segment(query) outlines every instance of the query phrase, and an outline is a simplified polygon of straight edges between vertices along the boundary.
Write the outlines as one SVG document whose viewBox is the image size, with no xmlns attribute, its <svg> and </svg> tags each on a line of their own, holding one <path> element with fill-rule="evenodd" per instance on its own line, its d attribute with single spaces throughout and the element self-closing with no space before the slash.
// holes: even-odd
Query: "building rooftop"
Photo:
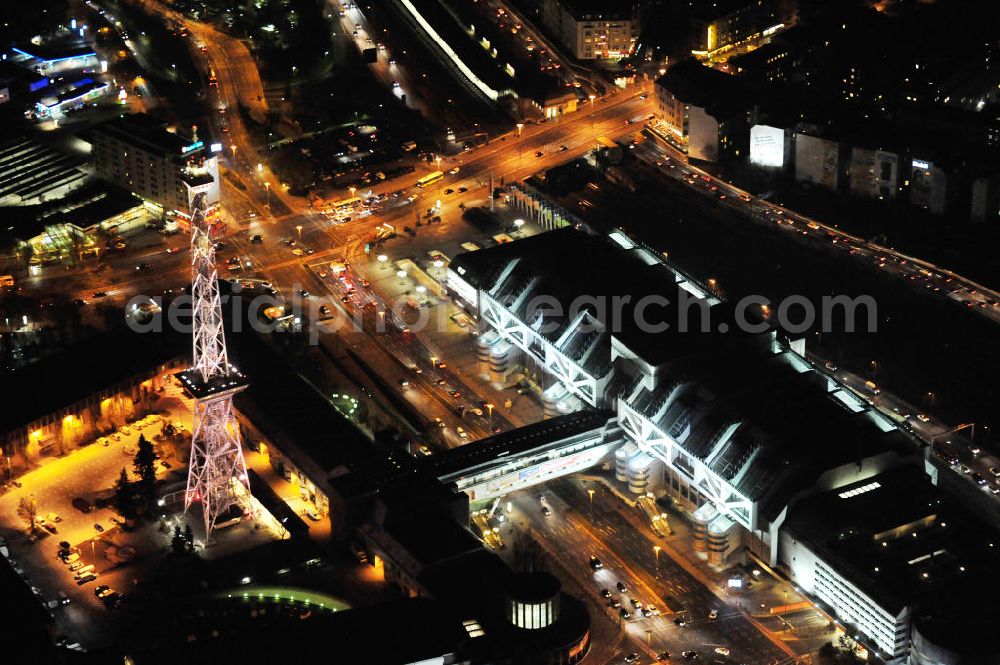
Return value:
<svg viewBox="0 0 1000 665">
<path fill-rule="evenodd" d="M 340 466 L 368 458 L 372 445 L 353 424 L 343 417 L 323 395 L 303 377 L 293 371 L 278 353 L 252 331 L 227 335 L 231 359 L 249 379 L 249 387 L 234 398 L 234 404 L 264 436 L 274 441 L 278 448 L 287 454 L 293 448 L 299 449 L 315 464 L 328 473 Z"/>
<path fill-rule="evenodd" d="M 766 349 L 747 352 L 747 348 L 717 349 L 705 348 L 703 353 L 689 355 L 666 366 L 659 385 L 652 391 L 641 389 L 626 398 L 630 406 L 676 440 L 683 449 L 706 464 L 750 500 L 759 502 L 762 517 L 770 521 L 794 495 L 809 488 L 824 471 L 883 454 L 908 455 L 914 450 L 906 436 L 866 408 L 858 398 L 833 389 L 821 374 L 805 370 L 809 367 L 792 352 L 775 354 Z"/>
<path fill-rule="evenodd" d="M 11 208 L 5 211 L 8 223 L 7 228 L 0 228 L 0 240 L 5 236 L 22 241 L 26 241 L 42 233 L 46 227 L 67 224 L 71 224 L 82 230 L 90 229 L 96 225 L 141 206 L 143 201 L 125 190 L 98 180 L 90 180 L 84 185 L 58 200 L 31 207 L 21 207 Z"/>
<path fill-rule="evenodd" d="M 612 336 L 654 366 L 685 352 L 687 347 L 719 344 L 719 337 L 735 339 L 754 336 L 737 327 L 731 306 L 705 303 L 708 313 L 704 330 L 697 306 L 685 307 L 698 299 L 676 284 L 677 276 L 660 262 L 651 262 L 642 249 L 624 250 L 603 236 L 566 228 L 454 257 L 450 267 L 473 286 L 489 294 L 530 325 L 593 376 L 604 377 L 611 366 L 611 340 Z M 687 320 L 688 332 L 680 329 Z"/>
<path fill-rule="evenodd" d="M 623 20 L 635 18 L 637 14 L 637 2 L 633 0 L 558 0 L 558 4 L 577 20 Z"/>
<path fill-rule="evenodd" d="M 41 104 L 48 108 L 52 108 L 81 98 L 88 94 L 106 89 L 110 85 L 107 81 L 97 80 L 90 77 L 85 77 L 71 82 L 48 86 L 38 91 Z"/>
<path fill-rule="evenodd" d="M 733 102 L 742 95 L 742 83 L 733 76 L 703 65 L 693 58 L 688 58 L 671 66 L 664 75 L 656 80 L 656 85 L 662 87 L 683 103 L 707 108 L 714 105 Z"/>
<path fill-rule="evenodd" d="M 145 113 L 124 114 L 100 124 L 91 130 L 91 134 L 103 134 L 157 155 L 179 159 L 188 156 L 202 147 L 202 143 L 192 138 L 168 131 L 164 123 Z"/>
<path fill-rule="evenodd" d="M 275 606 L 259 613 L 245 605 L 242 611 L 230 601 L 218 601 L 185 608 L 185 616 L 198 610 L 213 624 L 221 628 L 193 639 L 162 640 L 154 647 L 130 654 L 132 662 L 138 665 L 156 665 L 182 662 L 198 665 L 232 661 L 252 665 L 288 662 L 290 649 L 304 657 L 319 657 L 335 663 L 367 662 L 383 665 L 401 665 L 417 662 L 448 662 L 470 639 L 460 617 L 445 604 L 424 598 L 409 598 L 336 612 L 313 612 L 303 620 L 301 611 L 285 612 Z"/>
<path fill-rule="evenodd" d="M 891 613 L 919 600 L 934 598 L 941 590 L 957 587 L 981 589 L 996 587 L 995 572 L 1000 564 L 1000 534 L 937 489 L 919 465 L 914 465 L 884 473 L 802 500 L 792 508 L 785 526 L 792 536 L 807 543 L 835 565 L 839 573 Z"/>
<path fill-rule="evenodd" d="M 94 49 L 82 39 L 67 39 L 65 40 L 51 40 L 42 44 L 26 43 L 21 43 L 11 49 L 16 53 L 25 57 L 48 63 L 63 60 L 96 56 Z"/>
<path fill-rule="evenodd" d="M 82 159 L 51 148 L 21 135 L 0 143 L 0 203 L 18 205 L 33 201 L 43 195 L 65 187 L 75 186 L 83 181 L 86 176 L 77 167 L 83 163 Z"/>
<path fill-rule="evenodd" d="M 591 431 L 604 425 L 612 415 L 609 411 L 585 410 L 547 419 L 460 446 L 419 461 L 422 466 L 438 478 L 446 478 L 463 470 L 473 470 L 480 465 L 494 463 L 505 456 L 513 458 L 558 440 Z"/>
<path fill-rule="evenodd" d="M 3 408 L 0 412 L 0 432 L 8 432 L 110 388 L 131 377 L 153 371 L 156 367 L 189 351 L 189 337 L 170 332 L 156 333 L 136 333 L 123 326 L 88 338 L 63 351 L 47 357 L 18 370 L 4 379 L 8 386 L 22 386 L 24 390 L 9 390 L 6 395 Z"/>
</svg>

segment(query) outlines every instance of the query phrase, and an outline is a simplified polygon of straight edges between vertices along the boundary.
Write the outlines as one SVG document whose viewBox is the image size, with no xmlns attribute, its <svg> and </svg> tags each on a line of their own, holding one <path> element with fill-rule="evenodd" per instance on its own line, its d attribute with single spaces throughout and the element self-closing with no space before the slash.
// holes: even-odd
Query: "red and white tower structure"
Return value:
<svg viewBox="0 0 1000 665">
<path fill-rule="evenodd" d="M 185 500 L 185 512 L 194 504 L 200 504 L 203 514 L 206 537 L 208 541 L 217 522 L 239 511 L 248 516 L 254 514 L 247 472 L 241 446 L 239 426 L 233 414 L 232 397 L 248 385 L 247 378 L 228 362 L 215 258 L 215 242 L 212 237 L 214 206 L 207 206 L 205 194 L 196 194 L 192 201 L 191 233 L 193 326 L 193 366 L 179 375 L 184 387 L 195 398 L 193 435 Z"/>
</svg>

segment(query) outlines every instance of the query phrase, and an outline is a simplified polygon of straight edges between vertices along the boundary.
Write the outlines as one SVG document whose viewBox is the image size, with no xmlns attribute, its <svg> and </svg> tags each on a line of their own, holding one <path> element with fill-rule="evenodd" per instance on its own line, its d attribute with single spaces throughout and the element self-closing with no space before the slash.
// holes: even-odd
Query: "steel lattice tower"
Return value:
<svg viewBox="0 0 1000 665">
<path fill-rule="evenodd" d="M 193 363 L 191 368 L 180 374 L 183 385 L 195 399 L 193 435 L 185 500 L 185 512 L 195 503 L 201 503 L 207 541 L 211 535 L 218 519 L 237 505 L 248 516 L 253 514 L 249 482 L 241 446 L 239 427 L 233 413 L 232 396 L 247 387 L 247 378 L 228 362 L 215 260 L 215 241 L 211 238 L 212 225 L 204 194 L 197 194 L 192 201 L 191 232 L 193 328 Z"/>
</svg>

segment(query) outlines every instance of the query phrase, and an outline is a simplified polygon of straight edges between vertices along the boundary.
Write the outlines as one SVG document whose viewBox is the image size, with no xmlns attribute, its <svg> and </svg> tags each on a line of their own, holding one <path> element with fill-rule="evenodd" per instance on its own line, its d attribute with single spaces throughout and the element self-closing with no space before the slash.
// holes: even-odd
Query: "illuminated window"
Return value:
<svg viewBox="0 0 1000 665">
<path fill-rule="evenodd" d="M 882 486 L 877 482 L 873 482 L 851 490 L 847 491 L 838 494 L 839 497 L 843 499 L 851 498 L 871 491 Z"/>
<path fill-rule="evenodd" d="M 479 620 L 474 619 L 463 621 L 463 625 L 470 637 L 474 638 L 484 636 L 485 632 L 478 621 Z"/>
</svg>

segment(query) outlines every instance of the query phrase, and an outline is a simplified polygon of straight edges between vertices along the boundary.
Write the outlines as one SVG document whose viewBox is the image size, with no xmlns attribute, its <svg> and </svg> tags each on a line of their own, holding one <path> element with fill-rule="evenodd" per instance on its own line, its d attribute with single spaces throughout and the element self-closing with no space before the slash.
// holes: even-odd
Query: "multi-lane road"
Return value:
<svg viewBox="0 0 1000 665">
<path fill-rule="evenodd" d="M 601 488 L 570 477 L 510 496 L 514 509 L 510 516 L 512 526 L 544 542 L 554 559 L 550 565 L 562 569 L 590 593 L 585 599 L 596 613 L 604 612 L 623 622 L 628 641 L 622 652 L 643 653 L 642 663 L 668 651 L 673 662 L 683 662 L 682 652 L 695 651 L 702 662 L 741 663 L 763 665 L 792 659 L 791 651 L 775 639 L 770 639 L 734 599 L 722 599 L 665 552 L 657 554 L 653 538 L 620 512 L 624 504 Z M 642 616 L 634 601 L 656 607 L 656 613 L 648 617 Z M 589 561 L 595 555 L 603 566 L 595 571 Z M 596 488 L 596 496 L 591 503 L 587 490 Z M 620 613 L 623 608 L 630 614 L 626 618 Z"/>
<path fill-rule="evenodd" d="M 685 156 L 662 140 L 652 139 L 640 144 L 634 151 L 637 156 L 657 168 L 661 173 L 688 184 L 692 190 L 706 197 L 714 198 L 718 205 L 756 222 L 773 226 L 777 231 L 791 234 L 804 243 L 826 249 L 833 248 L 857 259 L 869 261 L 882 270 L 919 288 L 947 299 L 957 305 L 966 307 L 1000 325 L 1000 294 L 973 281 L 944 268 L 865 240 L 766 200 L 755 197 L 726 181 L 688 163 Z"/>
<path fill-rule="evenodd" d="M 416 175 L 380 183 L 372 189 L 375 193 L 405 190 L 407 195 L 416 197 L 412 203 L 403 204 L 407 197 L 392 199 L 397 203 L 378 214 L 335 227 L 325 216 L 308 209 L 300 199 L 288 199 L 298 212 L 270 217 L 231 215 L 230 238 L 222 241 L 236 247 L 241 242 L 255 272 L 264 273 L 291 265 L 315 261 L 325 256 L 344 256 L 346 246 L 351 253 L 362 252 L 363 244 L 373 237 L 375 226 L 388 222 L 400 230 L 417 216 L 440 201 L 439 212 L 444 221 L 434 231 L 447 235 L 468 233 L 462 221 L 460 204 L 482 204 L 487 198 L 491 174 L 495 185 L 524 178 L 580 156 L 590 150 L 599 135 L 616 138 L 635 130 L 622 122 L 621 117 L 641 115 L 652 108 L 635 90 L 621 93 L 585 111 L 543 124 L 525 127 L 519 136 L 512 134 L 496 138 L 488 144 L 446 160 L 441 170 L 459 168 L 459 172 L 424 190 L 413 187 Z M 175 236 L 152 240 L 121 255 L 106 255 L 102 260 L 108 268 L 97 271 L 44 269 L 39 275 L 24 279 L 26 289 L 57 293 L 89 301 L 97 291 L 121 302 L 136 294 L 155 295 L 187 283 L 190 268 L 185 236 Z M 297 256 L 277 245 L 280 239 L 294 237 L 316 252 L 313 256 Z M 248 242 L 248 236 L 263 233 L 266 242 L 257 246 Z M 146 263 L 150 268 L 135 269 Z M 464 186 L 468 192 L 457 191 Z"/>
</svg>

